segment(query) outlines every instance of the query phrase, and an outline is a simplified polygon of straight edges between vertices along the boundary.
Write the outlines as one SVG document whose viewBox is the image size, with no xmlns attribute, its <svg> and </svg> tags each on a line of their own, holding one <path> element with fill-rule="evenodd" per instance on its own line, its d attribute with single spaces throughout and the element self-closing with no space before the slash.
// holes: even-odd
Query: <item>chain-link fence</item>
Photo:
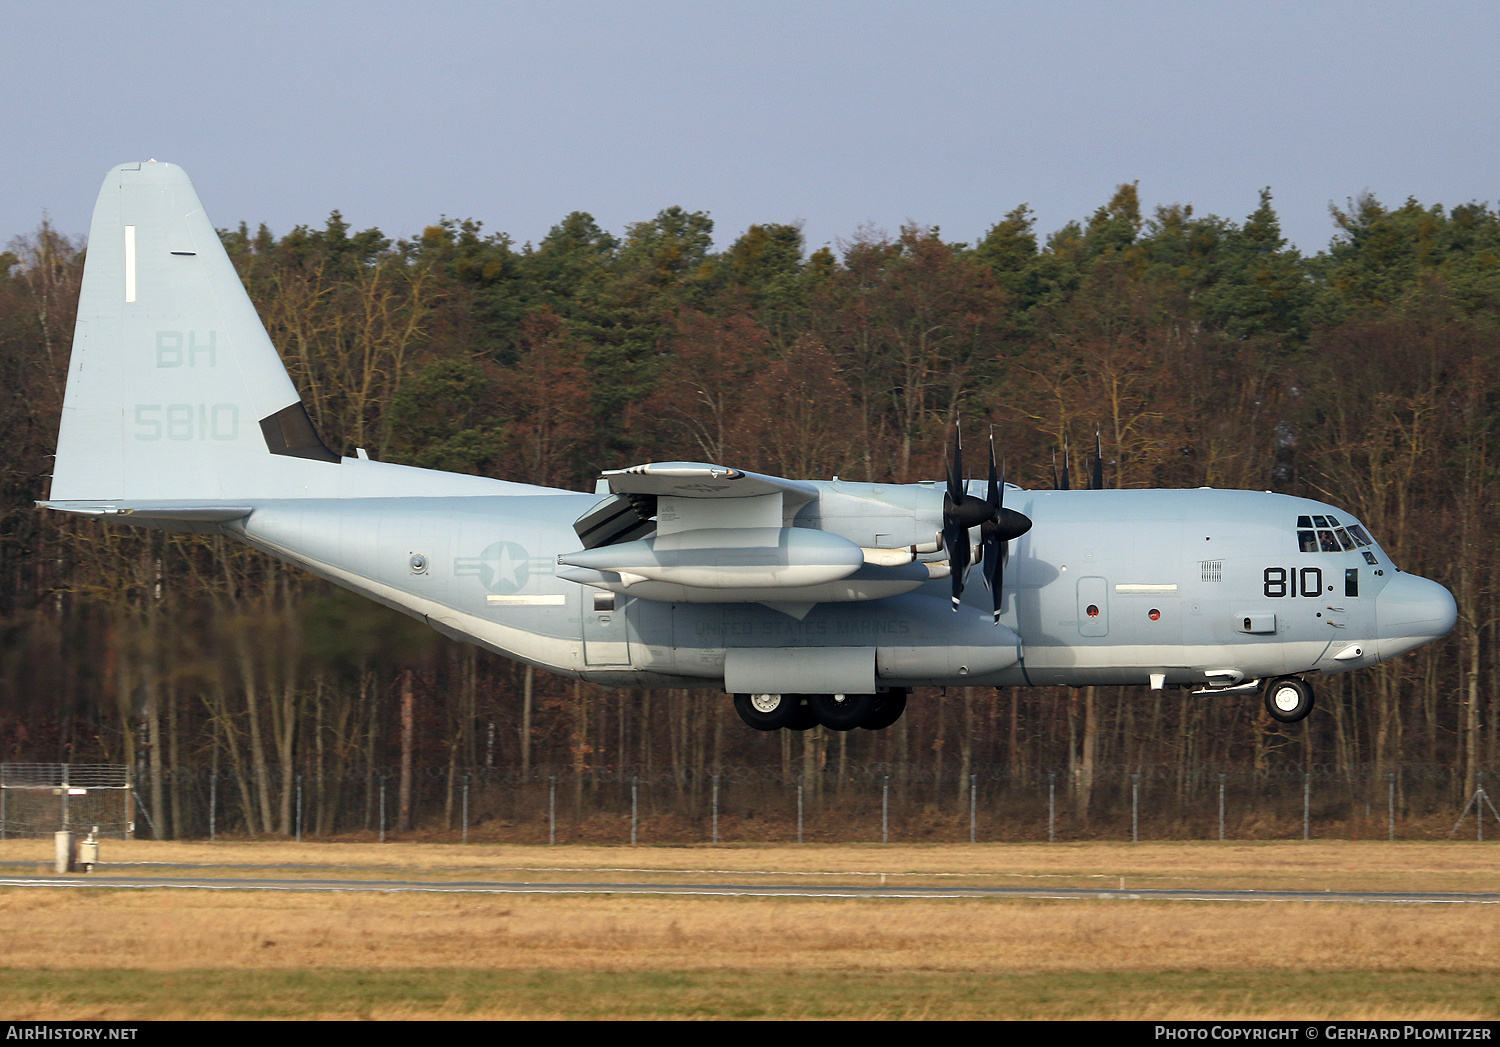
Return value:
<svg viewBox="0 0 1500 1047">
<path fill-rule="evenodd" d="M 1442 838 L 1474 791 L 1453 766 L 1417 764 L 1395 766 L 1310 764 L 1184 768 L 1166 764 L 1012 768 L 851 763 L 807 771 L 797 765 L 727 766 L 706 773 L 641 766 L 590 768 L 538 766 L 523 774 L 516 769 L 417 767 L 409 780 L 410 821 L 414 832 L 428 836 L 530 842 L 609 842 L 943 840 Z M 140 810 L 144 834 L 160 824 L 164 835 L 202 838 L 227 833 L 282 833 L 301 838 L 358 833 L 388 839 L 400 823 L 400 773 L 392 768 L 343 775 L 279 774 L 271 767 L 266 788 L 242 775 L 189 771 L 163 780 L 161 812 Z M 1466 834 L 1486 832 L 1471 811 Z M 1487 814 L 1489 839 L 1500 838 L 1493 814 Z"/>
<path fill-rule="evenodd" d="M 134 831 L 134 805 L 128 768 L 120 765 L 48 763 L 0 763 L 0 838 L 50 835 L 60 830 L 96 831 L 99 836 L 130 838 Z"/>
</svg>

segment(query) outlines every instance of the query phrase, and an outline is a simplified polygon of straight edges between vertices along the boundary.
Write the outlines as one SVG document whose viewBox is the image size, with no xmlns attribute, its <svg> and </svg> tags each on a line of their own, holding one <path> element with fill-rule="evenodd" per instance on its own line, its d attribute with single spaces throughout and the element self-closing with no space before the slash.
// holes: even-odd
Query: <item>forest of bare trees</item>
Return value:
<svg viewBox="0 0 1500 1047">
<path fill-rule="evenodd" d="M 1349 508 L 1402 566 L 1451 588 L 1460 620 L 1450 638 L 1370 670 L 1324 680 L 1312 718 L 1282 726 L 1249 700 L 1116 688 L 919 691 L 897 727 L 881 732 L 752 733 L 713 692 L 608 690 L 526 669 L 440 638 L 412 622 L 226 540 L 112 527 L 34 509 L 46 497 L 85 246 L 45 224 L 0 252 L 0 434 L 7 452 L 0 460 L 0 761 L 129 764 L 149 829 L 162 837 L 205 835 L 212 795 L 217 830 L 259 835 L 461 831 L 544 840 L 554 811 L 574 838 L 618 839 L 633 804 L 663 838 L 703 838 L 714 793 L 743 838 L 792 833 L 799 786 L 820 833 L 879 833 L 882 812 L 910 835 L 966 832 L 977 786 L 991 835 L 1046 834 L 1051 795 L 1066 833 L 1118 833 L 1140 788 L 1156 833 L 1208 833 L 1221 780 L 1232 784 L 1240 832 L 1301 814 L 1305 783 L 1316 780 L 1325 823 L 1355 832 L 1395 804 L 1406 826 L 1448 824 L 1486 770 L 1500 768 L 1496 675 L 1497 557 L 1494 369 L 1500 364 L 1500 213 L 1483 205 L 1388 207 L 1366 195 L 1335 211 L 1330 246 L 1309 258 L 1284 242 L 1268 190 L 1243 222 L 1165 206 L 1147 217 L 1128 183 L 1092 215 L 1041 238 L 1023 205 L 970 245 L 915 225 L 807 252 L 795 225 L 757 225 L 717 252 L 708 215 L 670 208 L 613 236 L 582 212 L 565 216 L 540 243 L 520 246 L 472 221 L 439 221 L 411 243 L 348 227 L 337 212 L 320 228 L 223 230 L 222 236 L 326 443 L 392 461 L 590 491 L 598 470 L 653 460 L 700 459 L 787 476 L 904 482 L 940 476 L 944 439 L 959 416 L 975 439 L 992 426 L 1018 484 L 1050 486 L 1054 459 L 1102 443 L 1111 487 L 1236 487 L 1304 494 Z"/>
</svg>

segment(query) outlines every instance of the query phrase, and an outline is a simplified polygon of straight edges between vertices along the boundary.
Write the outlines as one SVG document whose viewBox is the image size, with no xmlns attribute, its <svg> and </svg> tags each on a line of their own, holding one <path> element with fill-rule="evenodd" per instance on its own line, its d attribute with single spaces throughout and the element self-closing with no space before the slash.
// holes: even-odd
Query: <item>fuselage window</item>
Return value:
<svg viewBox="0 0 1500 1047">
<path fill-rule="evenodd" d="M 1298 531 L 1299 548 L 1302 553 L 1314 553 L 1319 551 L 1316 535 L 1313 531 L 1309 530 Z"/>
</svg>

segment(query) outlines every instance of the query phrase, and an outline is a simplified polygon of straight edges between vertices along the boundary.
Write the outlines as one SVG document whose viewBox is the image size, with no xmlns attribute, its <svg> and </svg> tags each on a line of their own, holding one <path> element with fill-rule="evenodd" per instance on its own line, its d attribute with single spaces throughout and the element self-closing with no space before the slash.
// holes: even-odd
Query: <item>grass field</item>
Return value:
<svg viewBox="0 0 1500 1047">
<path fill-rule="evenodd" d="M 857 899 L 408 894 L 340 894 L 8 888 L 0 891 L 0 1016 L 11 1018 L 293 1017 L 606 1018 L 1496 1018 L 1500 1012 L 1500 905 Z M 726 880 L 919 883 L 1169 886 L 1500 892 L 1500 846 L 1465 843 L 1225 843 L 920 846 L 611 847 L 109 842 L 101 856 L 120 873 L 495 879 Z M 0 842 L 0 872 L 35 872 L 51 841 Z M 185 871 L 154 863 L 202 865 Z"/>
</svg>

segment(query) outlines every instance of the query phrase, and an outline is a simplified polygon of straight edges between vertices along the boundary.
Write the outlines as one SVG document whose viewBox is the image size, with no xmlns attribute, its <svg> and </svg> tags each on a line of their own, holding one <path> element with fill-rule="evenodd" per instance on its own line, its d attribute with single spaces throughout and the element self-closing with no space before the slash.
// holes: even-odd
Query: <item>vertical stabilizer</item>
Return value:
<svg viewBox="0 0 1500 1047">
<path fill-rule="evenodd" d="M 153 161 L 120 165 L 109 173 L 98 197 L 91 226 L 51 492 L 52 501 L 222 500 L 247 497 L 293 497 L 328 489 L 340 469 L 339 458 L 321 443 L 287 374 L 187 176 L 175 165 Z"/>
</svg>

